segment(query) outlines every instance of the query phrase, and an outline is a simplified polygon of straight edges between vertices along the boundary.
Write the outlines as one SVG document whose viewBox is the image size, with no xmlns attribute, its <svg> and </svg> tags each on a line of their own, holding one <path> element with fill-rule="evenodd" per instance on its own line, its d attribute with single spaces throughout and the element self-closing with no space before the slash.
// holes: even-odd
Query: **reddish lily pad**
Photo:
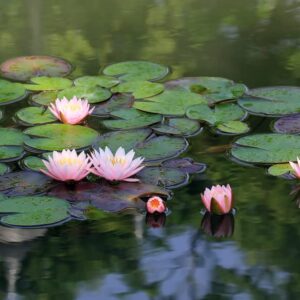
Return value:
<svg viewBox="0 0 300 300">
<path fill-rule="evenodd" d="M 280 133 L 287 133 L 296 134 L 300 133 L 300 114 L 292 114 L 294 115 L 285 116 L 280 118 L 276 121 L 274 122 L 273 127 L 274 131 Z"/>
<path fill-rule="evenodd" d="M 189 173 L 190 174 L 197 173 L 201 173 L 205 171 L 206 169 L 206 165 L 203 163 L 194 162 L 193 159 L 189 158 L 176 158 L 178 159 L 174 159 L 163 162 L 162 165 L 163 167 L 174 168 L 181 170 L 183 172 Z"/>
</svg>

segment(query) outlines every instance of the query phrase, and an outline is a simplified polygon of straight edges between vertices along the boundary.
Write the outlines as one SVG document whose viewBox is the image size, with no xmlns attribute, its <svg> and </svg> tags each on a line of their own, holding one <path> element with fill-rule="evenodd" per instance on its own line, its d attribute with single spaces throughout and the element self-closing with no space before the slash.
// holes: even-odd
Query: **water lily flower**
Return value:
<svg viewBox="0 0 300 300">
<path fill-rule="evenodd" d="M 75 95 L 70 101 L 66 98 L 61 99 L 56 99 L 55 103 L 51 103 L 49 107 L 49 109 L 55 117 L 65 124 L 78 124 L 83 122 L 85 118 L 93 112 L 94 108 L 90 108 L 90 103 L 89 105 L 88 100 L 80 99 L 78 99 Z"/>
<path fill-rule="evenodd" d="M 156 213 L 164 213 L 166 209 L 166 207 L 163 200 L 158 196 L 154 196 L 150 198 L 149 198 L 146 205 L 147 212 L 151 214 Z"/>
<path fill-rule="evenodd" d="M 226 214 L 232 210 L 233 206 L 233 202 L 232 191 L 230 186 L 229 184 L 226 186 L 219 186 L 221 185 L 214 186 L 210 189 L 206 188 L 203 195 L 202 193 L 201 195 L 202 201 L 206 208 L 208 212 L 221 215 L 222 214 Z"/>
<path fill-rule="evenodd" d="M 75 150 L 64 150 L 61 152 L 54 151 L 52 157 L 50 156 L 48 157 L 49 161 L 43 160 L 43 162 L 47 170 L 40 169 L 40 171 L 56 180 L 61 181 L 78 181 L 86 177 L 89 173 L 89 168 L 91 167 L 91 163 L 88 156 L 83 152 L 77 154 Z"/>
<path fill-rule="evenodd" d="M 114 155 L 108 147 L 105 147 L 105 150 L 99 148 L 99 151 L 94 151 L 91 155 L 91 160 L 93 167 L 89 170 L 94 174 L 104 178 L 110 181 L 119 181 L 136 182 L 140 180 L 138 178 L 129 178 L 140 171 L 145 167 L 141 165 L 144 159 L 145 158 L 140 157 L 133 159 L 135 154 L 133 150 L 129 151 L 126 155 L 124 148 L 119 147 Z"/>
<path fill-rule="evenodd" d="M 297 156 L 297 163 L 295 163 L 291 161 L 289 163 L 292 168 L 294 172 L 294 174 L 296 177 L 300 179 L 300 160 Z"/>
</svg>

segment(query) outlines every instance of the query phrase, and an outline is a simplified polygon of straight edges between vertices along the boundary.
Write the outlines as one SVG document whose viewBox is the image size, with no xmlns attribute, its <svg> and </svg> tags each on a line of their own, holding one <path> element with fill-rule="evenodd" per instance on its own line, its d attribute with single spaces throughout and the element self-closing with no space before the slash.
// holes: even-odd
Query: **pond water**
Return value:
<svg viewBox="0 0 300 300">
<path fill-rule="evenodd" d="M 300 218 L 298 204 L 290 195 L 294 182 L 267 175 L 265 169 L 239 165 L 230 159 L 224 146 L 232 142 L 236 137 L 215 135 L 206 128 L 201 134 L 189 140 L 191 145 L 186 155 L 208 165 L 206 173 L 192 176 L 190 185 L 174 190 L 174 197 L 168 204 L 171 213 L 167 216 L 164 227 L 154 228 L 146 224 L 145 216 L 128 214 L 106 215 L 97 220 L 73 221 L 54 228 L 31 230 L 0 228 L 1 299 L 109 299 L 298 299 L 300 294 L 300 267 L 298 263 L 300 244 Z M 97 74 L 100 68 L 110 63 L 128 60 L 147 60 L 172 66 L 171 78 L 190 76 L 219 76 L 245 83 L 249 88 L 278 85 L 300 85 L 300 0 L 254 0 L 250 1 L 230 0 L 226 1 L 214 0 L 90 0 L 85 3 L 77 0 L 11 0 L 0 2 L 0 61 L 16 56 L 42 54 L 64 57 L 76 65 L 74 77 L 86 74 Z M 226 238 L 208 236 L 201 228 L 201 203 L 199 195 L 207 185 L 228 183 L 233 187 L 236 211 L 233 235 Z M 251 118 L 252 132 L 270 132 L 269 118 Z"/>
</svg>

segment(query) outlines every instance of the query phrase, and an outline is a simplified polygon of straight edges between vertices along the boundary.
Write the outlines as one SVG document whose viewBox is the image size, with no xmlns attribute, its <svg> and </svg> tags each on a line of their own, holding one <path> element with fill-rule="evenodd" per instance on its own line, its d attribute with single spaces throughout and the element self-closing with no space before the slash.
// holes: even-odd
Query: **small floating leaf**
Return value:
<svg viewBox="0 0 300 300">
<path fill-rule="evenodd" d="M 27 95 L 26 89 L 21 85 L 23 84 L 15 83 L 0 79 L 0 105 L 5 105 L 19 101 L 23 100 Z"/>
<path fill-rule="evenodd" d="M 73 83 L 70 79 L 58 77 L 52 77 L 42 76 L 40 77 L 34 77 L 30 79 L 30 80 L 32 84 L 24 84 L 23 86 L 27 89 L 33 91 L 53 91 L 65 89 L 72 86 L 74 84 Z"/>
<path fill-rule="evenodd" d="M 76 79 L 75 79 L 74 83 L 76 86 L 93 87 L 98 86 L 106 88 L 110 88 L 115 86 L 119 84 L 120 81 L 114 77 L 108 76 L 83 76 Z"/>
<path fill-rule="evenodd" d="M 274 131 L 280 133 L 287 133 L 296 134 L 300 133 L 300 114 L 292 114 L 294 115 L 285 116 L 280 118 L 276 121 L 274 122 L 273 127 Z"/>
<path fill-rule="evenodd" d="M 21 168 L 25 170 L 40 171 L 40 169 L 45 169 L 45 166 L 41 158 L 34 156 L 28 156 L 21 160 L 19 164 L 20 164 Z"/>
<path fill-rule="evenodd" d="M 206 169 L 206 165 L 203 163 L 198 163 L 193 161 L 193 159 L 189 158 L 178 158 L 176 159 L 168 160 L 162 163 L 162 165 L 163 167 L 174 168 L 181 170 L 183 172 L 189 173 L 190 174 L 197 173 L 201 173 L 205 171 Z"/>
<path fill-rule="evenodd" d="M 16 112 L 15 117 L 17 122 L 24 126 L 30 126 L 43 124 L 56 122 L 57 120 L 49 110 L 46 110 L 42 107 L 26 107 Z"/>
<path fill-rule="evenodd" d="M 226 121 L 228 122 L 220 123 L 217 125 L 217 129 L 221 131 L 222 132 L 230 134 L 241 134 L 246 133 L 250 130 L 249 125 L 240 121 Z"/>
<path fill-rule="evenodd" d="M 286 164 L 277 164 L 273 165 L 268 168 L 268 174 L 275 176 L 280 176 L 292 171 L 293 170 L 289 163 L 284 163 Z"/>
</svg>

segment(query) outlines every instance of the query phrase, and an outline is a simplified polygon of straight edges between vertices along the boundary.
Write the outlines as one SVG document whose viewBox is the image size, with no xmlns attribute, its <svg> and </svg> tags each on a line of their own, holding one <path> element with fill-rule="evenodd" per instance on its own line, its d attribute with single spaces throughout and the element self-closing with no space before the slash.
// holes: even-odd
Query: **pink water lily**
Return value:
<svg viewBox="0 0 300 300">
<path fill-rule="evenodd" d="M 83 122 L 85 118 L 93 112 L 94 108 L 90 108 L 90 103 L 89 105 L 88 100 L 80 99 L 78 99 L 75 95 L 70 101 L 66 98 L 61 99 L 56 99 L 55 103 L 51 103 L 49 107 L 49 109 L 55 117 L 65 124 L 78 124 Z"/>
<path fill-rule="evenodd" d="M 91 167 L 91 163 L 88 156 L 83 152 L 77 154 L 75 150 L 64 150 L 61 152 L 54 151 L 52 156 L 48 157 L 49 161 L 43 160 L 43 162 L 47 170 L 41 169 L 40 171 L 56 180 L 61 181 L 78 181 L 82 179 L 87 176 L 89 172 L 89 168 Z"/>
<path fill-rule="evenodd" d="M 214 186 L 210 189 L 206 188 L 203 195 L 202 193 L 201 195 L 202 201 L 208 211 L 211 213 L 219 214 L 220 215 L 229 213 L 233 207 L 233 202 L 232 191 L 230 186 L 229 184 L 226 186 L 219 186 L 221 185 Z"/>
<path fill-rule="evenodd" d="M 135 182 L 140 180 L 138 178 L 129 178 L 134 175 L 143 169 L 142 163 L 144 158 L 140 157 L 133 159 L 135 154 L 133 150 L 129 151 L 126 155 L 124 148 L 119 147 L 114 155 L 107 146 L 104 150 L 99 147 L 99 151 L 94 151 L 91 155 L 91 160 L 93 167 L 89 170 L 94 174 L 104 178 L 110 181 L 122 181 Z"/>
<path fill-rule="evenodd" d="M 150 198 L 149 198 L 146 205 L 147 212 L 151 214 L 156 213 L 161 213 L 165 212 L 166 208 L 166 207 L 163 200 L 158 196 L 154 196 Z"/>
<path fill-rule="evenodd" d="M 294 174 L 296 177 L 300 179 L 300 160 L 297 156 L 297 163 L 295 163 L 291 161 L 289 163 L 292 168 L 294 172 Z"/>
</svg>

